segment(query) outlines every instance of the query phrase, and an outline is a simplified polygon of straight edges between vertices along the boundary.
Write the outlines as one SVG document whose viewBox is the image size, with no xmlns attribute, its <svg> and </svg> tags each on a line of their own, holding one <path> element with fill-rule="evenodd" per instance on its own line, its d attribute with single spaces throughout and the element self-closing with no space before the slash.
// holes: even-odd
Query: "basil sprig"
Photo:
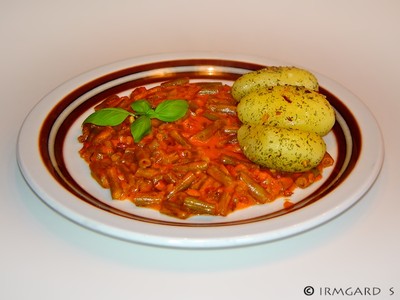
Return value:
<svg viewBox="0 0 400 300">
<path fill-rule="evenodd" d="M 121 108 L 103 108 L 93 113 L 86 118 L 83 123 L 89 123 L 100 126 L 115 126 L 121 124 L 129 115 L 135 118 L 134 122 L 132 122 L 130 129 L 135 143 L 138 143 L 143 137 L 151 132 L 151 119 L 155 118 L 165 122 L 174 122 L 186 115 L 188 108 L 188 104 L 186 100 L 166 100 L 161 102 L 154 110 L 146 99 L 133 102 L 131 106 L 133 113 Z"/>
</svg>

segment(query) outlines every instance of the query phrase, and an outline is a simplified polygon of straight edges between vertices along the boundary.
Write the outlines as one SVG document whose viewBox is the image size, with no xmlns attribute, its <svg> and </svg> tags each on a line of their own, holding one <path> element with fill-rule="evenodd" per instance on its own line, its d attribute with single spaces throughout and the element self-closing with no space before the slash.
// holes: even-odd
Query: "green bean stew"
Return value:
<svg viewBox="0 0 400 300">
<path fill-rule="evenodd" d="M 231 87 L 221 83 L 209 82 L 191 83 L 186 77 L 151 88 L 138 87 L 128 96 L 112 95 L 96 106 L 95 110 L 112 107 L 122 108 L 132 112 L 131 104 L 135 101 L 146 99 L 153 108 L 166 99 L 185 99 L 190 106 L 184 117 L 174 122 L 164 122 L 157 119 L 151 119 L 151 132 L 136 143 L 130 131 L 130 126 L 135 118 L 129 117 L 118 126 L 99 126 L 88 123 L 83 124 L 79 141 L 83 144 L 79 154 L 89 165 L 93 177 L 103 188 L 110 189 L 113 200 L 131 200 L 136 206 L 157 209 L 160 213 L 182 219 L 196 215 L 211 215 L 226 216 L 236 210 L 273 201 L 279 197 L 289 197 L 297 187 L 304 188 L 321 178 L 323 168 L 333 165 L 333 158 L 327 153 L 318 167 L 304 173 L 285 173 L 263 168 L 253 163 L 245 157 L 238 143 L 236 134 L 241 124 L 236 113 L 236 102 L 231 95 Z"/>
</svg>

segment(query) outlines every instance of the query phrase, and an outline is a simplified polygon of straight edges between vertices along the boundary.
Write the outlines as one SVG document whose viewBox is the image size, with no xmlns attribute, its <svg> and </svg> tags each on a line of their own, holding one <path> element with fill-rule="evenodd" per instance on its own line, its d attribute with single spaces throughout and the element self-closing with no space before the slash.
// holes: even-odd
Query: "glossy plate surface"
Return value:
<svg viewBox="0 0 400 300">
<path fill-rule="evenodd" d="M 181 53 L 136 58 L 101 67 L 76 77 L 61 85 L 42 99 L 28 115 L 20 131 L 18 142 L 18 163 L 27 182 L 39 197 L 52 208 L 69 219 L 85 227 L 107 235 L 134 242 L 160 246 L 186 248 L 216 248 L 242 246 L 270 241 L 292 235 L 317 226 L 337 216 L 358 201 L 368 190 L 378 176 L 384 157 L 382 137 L 378 125 L 370 112 L 360 100 L 345 88 L 320 74 L 313 72 L 318 78 L 322 91 L 337 111 L 337 121 L 332 132 L 325 137 L 328 152 L 335 158 L 335 165 L 325 171 L 323 180 L 304 190 L 297 189 L 290 200 L 296 204 L 290 209 L 283 209 L 283 198 L 271 204 L 261 205 L 236 212 L 226 217 L 194 217 L 187 220 L 174 219 L 149 209 L 138 208 L 128 201 L 112 201 L 108 190 L 104 190 L 91 178 L 89 169 L 78 153 L 81 146 L 76 139 L 80 134 L 82 121 L 93 111 L 93 107 L 109 95 L 117 93 L 123 95 L 140 86 L 150 86 L 179 77 L 188 76 L 194 81 L 220 81 L 230 84 L 241 74 L 270 65 L 284 65 L 283 63 L 267 59 L 228 54 Z"/>
</svg>

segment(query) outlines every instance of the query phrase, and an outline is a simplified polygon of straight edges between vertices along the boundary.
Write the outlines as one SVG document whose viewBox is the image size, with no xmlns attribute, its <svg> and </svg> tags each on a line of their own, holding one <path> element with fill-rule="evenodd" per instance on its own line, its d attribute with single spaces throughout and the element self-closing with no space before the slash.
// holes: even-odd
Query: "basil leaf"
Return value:
<svg viewBox="0 0 400 300">
<path fill-rule="evenodd" d="M 105 108 L 97 111 L 93 113 L 86 118 L 83 123 L 91 123 L 95 125 L 102 126 L 115 126 L 121 124 L 131 113 L 121 108 Z"/>
<path fill-rule="evenodd" d="M 186 113 L 188 109 L 188 104 L 186 100 L 166 100 L 162 102 L 153 110 L 149 102 L 145 98 L 132 103 L 131 106 L 135 113 L 132 113 L 124 109 L 116 107 L 100 109 L 86 118 L 83 123 L 91 123 L 100 126 L 115 126 L 120 124 L 129 116 L 141 115 L 131 125 L 131 133 L 134 139 L 135 143 L 138 143 L 143 137 L 151 132 L 151 118 L 156 118 L 165 122 L 173 122 L 183 117 Z"/>
<path fill-rule="evenodd" d="M 151 129 L 151 120 L 148 116 L 144 115 L 136 119 L 131 125 L 131 133 L 134 139 L 134 142 L 137 143 L 146 135 L 150 133 Z"/>
<path fill-rule="evenodd" d="M 158 105 L 155 110 L 155 115 L 154 117 L 162 121 L 168 122 L 172 122 L 177 120 L 183 117 L 186 113 L 188 108 L 188 104 L 186 100 L 165 100 Z"/>
<path fill-rule="evenodd" d="M 138 114 L 142 115 L 144 114 L 148 114 L 150 110 L 151 112 L 152 110 L 150 103 L 146 100 L 144 99 L 142 100 L 138 100 L 134 102 L 131 104 L 131 108 Z"/>
</svg>

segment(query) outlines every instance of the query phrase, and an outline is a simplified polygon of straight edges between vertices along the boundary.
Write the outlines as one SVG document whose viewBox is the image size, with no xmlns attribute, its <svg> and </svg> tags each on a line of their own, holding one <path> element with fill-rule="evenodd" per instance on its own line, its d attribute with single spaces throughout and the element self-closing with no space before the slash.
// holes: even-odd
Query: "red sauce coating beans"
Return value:
<svg viewBox="0 0 400 300">
<path fill-rule="evenodd" d="M 190 83 L 188 79 L 178 79 L 152 88 L 138 87 L 129 96 L 114 95 L 106 99 L 95 108 L 118 107 L 131 111 L 130 105 L 134 101 L 145 99 L 154 107 L 163 101 L 169 99 L 186 99 L 189 104 L 189 110 L 184 117 L 174 122 L 163 122 L 152 118 L 152 131 L 138 143 L 134 142 L 129 127 L 134 118 L 128 117 L 120 126 L 100 126 L 84 123 L 79 141 L 83 144 L 80 155 L 89 165 L 93 178 L 104 188 L 110 189 L 112 198 L 116 200 L 130 200 L 137 206 L 155 209 L 164 214 L 183 219 L 196 215 L 213 215 L 226 216 L 236 210 L 273 201 L 279 197 L 289 197 L 297 187 L 304 188 L 321 178 L 322 169 L 333 164 L 333 160 L 327 153 L 319 166 L 312 170 L 302 173 L 284 173 L 260 167 L 247 159 L 242 152 L 236 137 L 236 133 L 241 124 L 236 114 L 236 101 L 231 97 L 231 86 L 212 82 Z"/>
</svg>

